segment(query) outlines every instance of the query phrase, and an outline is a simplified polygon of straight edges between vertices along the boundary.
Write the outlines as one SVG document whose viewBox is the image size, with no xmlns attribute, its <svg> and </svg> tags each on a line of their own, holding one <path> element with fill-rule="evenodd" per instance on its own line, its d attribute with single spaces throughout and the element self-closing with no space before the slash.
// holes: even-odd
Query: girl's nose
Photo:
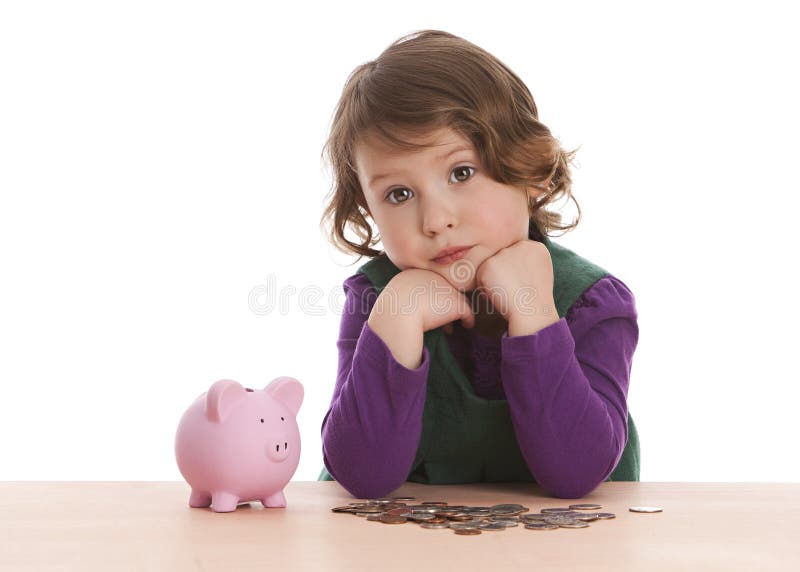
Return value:
<svg viewBox="0 0 800 572">
<path fill-rule="evenodd" d="M 432 200 L 428 199 L 426 204 L 423 208 L 423 232 L 428 235 L 440 233 L 447 229 L 451 229 L 455 227 L 457 223 L 457 217 L 456 212 L 452 205 L 448 205 L 442 198 Z"/>
</svg>

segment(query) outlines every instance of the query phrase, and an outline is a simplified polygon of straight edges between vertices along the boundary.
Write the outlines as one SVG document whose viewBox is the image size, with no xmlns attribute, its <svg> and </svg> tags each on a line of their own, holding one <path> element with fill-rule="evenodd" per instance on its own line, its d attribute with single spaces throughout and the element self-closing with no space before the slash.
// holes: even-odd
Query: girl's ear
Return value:
<svg viewBox="0 0 800 572">
<path fill-rule="evenodd" d="M 366 200 L 363 195 L 362 193 L 361 195 L 356 198 L 356 202 L 358 206 L 362 208 L 370 218 L 374 219 L 368 206 Z"/>
</svg>

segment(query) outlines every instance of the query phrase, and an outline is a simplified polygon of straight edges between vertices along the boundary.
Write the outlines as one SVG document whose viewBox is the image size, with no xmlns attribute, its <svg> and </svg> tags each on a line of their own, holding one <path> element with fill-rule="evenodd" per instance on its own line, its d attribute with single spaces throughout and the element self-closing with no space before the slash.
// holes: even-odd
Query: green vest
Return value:
<svg viewBox="0 0 800 572">
<path fill-rule="evenodd" d="M 507 400 L 489 400 L 476 396 L 470 383 L 450 351 L 442 327 L 424 332 L 423 341 L 429 352 L 430 361 L 421 437 L 416 456 L 407 481 L 431 484 L 459 484 L 479 482 L 535 482 L 520 451 L 512 423 Z M 554 300 L 559 318 L 564 317 L 572 305 L 586 289 L 608 274 L 605 270 L 539 234 L 531 222 L 531 234 L 538 236 L 548 249 L 552 261 L 554 274 Z M 640 455 L 638 434 L 630 413 L 628 417 L 628 439 L 620 460 L 606 481 L 639 481 Z M 400 270 L 383 254 L 362 265 L 357 271 L 366 275 L 379 293 Z M 334 480 L 324 467 L 317 480 Z"/>
</svg>

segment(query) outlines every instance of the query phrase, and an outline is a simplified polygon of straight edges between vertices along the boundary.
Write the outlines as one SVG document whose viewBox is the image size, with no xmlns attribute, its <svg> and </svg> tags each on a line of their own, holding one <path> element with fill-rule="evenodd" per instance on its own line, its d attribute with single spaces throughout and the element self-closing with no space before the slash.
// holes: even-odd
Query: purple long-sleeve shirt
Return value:
<svg viewBox="0 0 800 572">
<path fill-rule="evenodd" d="M 452 353 L 479 396 L 489 399 L 507 399 L 518 443 L 525 460 L 536 482 L 549 493 L 560 498 L 582 498 L 610 475 L 622 454 L 627 438 L 627 395 L 632 359 L 639 337 L 634 295 L 623 282 L 609 275 L 594 284 L 579 297 L 564 318 L 531 335 L 509 337 L 507 331 L 498 339 L 488 338 L 455 322 L 453 334 L 445 336 Z M 383 497 L 404 483 L 410 471 L 420 440 L 430 355 L 424 345 L 421 366 L 412 370 L 398 363 L 385 343 L 366 323 L 378 294 L 365 274 L 355 274 L 344 281 L 345 303 L 337 345 L 339 353 L 338 375 L 331 403 L 322 425 L 323 460 L 329 474 L 357 499 Z"/>
</svg>

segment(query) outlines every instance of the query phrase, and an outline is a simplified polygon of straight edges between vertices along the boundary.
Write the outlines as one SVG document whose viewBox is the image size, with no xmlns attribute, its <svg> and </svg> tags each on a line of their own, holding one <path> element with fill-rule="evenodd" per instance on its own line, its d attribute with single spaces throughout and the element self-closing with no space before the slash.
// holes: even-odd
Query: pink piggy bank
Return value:
<svg viewBox="0 0 800 572">
<path fill-rule="evenodd" d="M 186 410 L 178 425 L 175 442 L 176 459 L 180 472 L 192 489 L 189 501 L 190 507 L 209 507 L 216 512 L 234 512 L 239 503 L 258 499 L 265 507 L 286 507 L 286 501 L 283 490 L 297 469 L 301 450 L 296 415 L 303 401 L 304 391 L 300 382 L 294 378 L 283 376 L 274 379 L 262 390 L 245 388 L 234 380 L 225 379 L 217 381 Z"/>
</svg>

